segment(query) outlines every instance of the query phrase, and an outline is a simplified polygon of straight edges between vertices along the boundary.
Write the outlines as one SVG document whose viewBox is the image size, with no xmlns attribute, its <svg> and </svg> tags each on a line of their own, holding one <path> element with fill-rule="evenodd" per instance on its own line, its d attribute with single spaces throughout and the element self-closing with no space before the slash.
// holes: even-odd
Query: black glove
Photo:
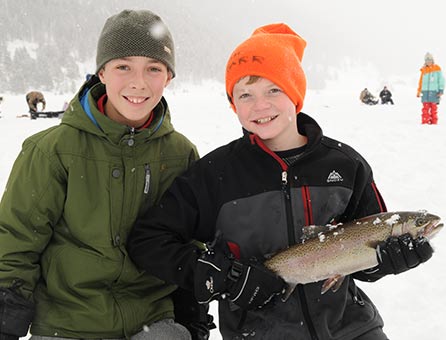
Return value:
<svg viewBox="0 0 446 340">
<path fill-rule="evenodd" d="M 34 304 L 21 296 L 12 288 L 2 288 L 0 290 L 0 340 L 16 340 L 20 337 L 23 337 L 27 335 L 29 326 L 34 316 Z"/>
<path fill-rule="evenodd" d="M 431 258 L 433 253 L 433 250 L 428 241 L 425 237 L 420 237 L 413 239 L 408 233 L 397 237 L 389 237 L 386 241 L 379 244 L 377 248 L 377 252 L 379 264 L 379 271 L 385 274 L 397 274 L 401 273 L 417 266 L 421 263 L 425 262 Z"/>
<path fill-rule="evenodd" d="M 206 303 L 212 300 L 226 298 L 243 309 L 247 310 L 252 309 L 261 308 L 274 298 L 274 297 L 283 293 L 286 285 L 282 278 L 281 278 L 266 268 L 260 263 L 254 260 L 243 262 L 235 259 L 227 246 L 226 242 L 218 240 L 212 245 L 202 255 L 198 260 L 194 278 L 195 284 L 195 296 L 200 303 Z"/>
<path fill-rule="evenodd" d="M 0 333 L 0 340 L 17 340 L 20 338 L 17 336 L 8 334 Z"/>
<path fill-rule="evenodd" d="M 192 340 L 207 340 L 210 336 L 210 330 L 216 328 L 215 323 L 214 325 L 212 315 L 208 314 L 209 310 L 208 304 L 199 304 L 192 292 L 187 291 L 179 287 L 172 295 L 172 299 L 174 303 L 175 321 L 181 324 L 187 328 L 191 334 Z"/>
<path fill-rule="evenodd" d="M 210 330 L 217 328 L 213 321 L 213 316 L 209 314 L 208 313 L 207 318 L 208 318 L 206 322 L 194 322 L 190 324 L 187 328 L 191 334 L 191 336 L 192 340 L 208 340 L 210 337 Z"/>
</svg>

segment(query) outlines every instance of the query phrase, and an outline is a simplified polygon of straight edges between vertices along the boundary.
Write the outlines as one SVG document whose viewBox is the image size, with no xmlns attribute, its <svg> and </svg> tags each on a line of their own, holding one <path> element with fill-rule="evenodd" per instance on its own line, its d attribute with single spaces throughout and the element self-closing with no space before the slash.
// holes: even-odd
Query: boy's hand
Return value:
<svg viewBox="0 0 446 340">
<path fill-rule="evenodd" d="M 390 237 L 385 241 L 379 244 L 377 248 L 377 252 L 379 264 L 378 269 L 384 274 L 398 274 L 413 268 L 426 261 L 432 258 L 433 250 L 426 238 L 422 237 L 414 239 L 408 234 L 405 234 L 398 237 Z"/>
<path fill-rule="evenodd" d="M 247 310 L 252 309 L 261 308 L 270 302 L 275 297 L 284 293 L 286 285 L 282 278 L 281 278 L 256 261 L 250 261 L 247 263 L 242 263 L 236 260 L 235 260 L 228 275 L 229 279 L 227 286 L 229 294 L 229 300 L 243 309 Z"/>
<path fill-rule="evenodd" d="M 270 302 L 274 297 L 283 293 L 286 285 L 283 279 L 267 269 L 261 264 L 255 261 L 251 261 L 245 262 L 236 260 L 230 251 L 225 241 L 217 241 L 213 248 L 205 252 L 198 260 L 195 275 L 195 294 L 198 301 L 202 303 L 206 303 L 212 300 L 226 298 L 241 308 L 246 310 L 260 308 Z"/>
</svg>

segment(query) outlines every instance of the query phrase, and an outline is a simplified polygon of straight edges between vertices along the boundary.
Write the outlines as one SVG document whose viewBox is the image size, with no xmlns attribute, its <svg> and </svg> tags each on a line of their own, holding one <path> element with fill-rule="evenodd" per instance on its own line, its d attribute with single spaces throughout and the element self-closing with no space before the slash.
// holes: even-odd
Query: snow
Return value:
<svg viewBox="0 0 446 340">
<path fill-rule="evenodd" d="M 30 42 L 28 42 L 24 40 L 17 40 L 19 39 L 12 41 L 7 43 L 7 50 L 11 59 L 14 59 L 15 54 L 16 50 L 20 48 L 24 48 L 30 56 L 31 58 L 36 59 L 36 51 L 38 47 L 38 44 Z"/>
<path fill-rule="evenodd" d="M 358 101 L 359 93 L 365 85 L 376 95 L 383 85 L 377 81 L 376 87 L 368 86 L 363 82 L 358 88 L 346 90 L 336 84 L 332 84 L 322 91 L 308 91 L 303 111 L 315 118 L 322 127 L 325 134 L 353 147 L 363 155 L 373 168 L 376 182 L 386 202 L 389 211 L 424 210 L 446 218 L 445 179 L 446 158 L 444 148 L 446 144 L 446 112 L 441 104 L 439 108 L 439 125 L 433 126 L 421 125 L 421 104 L 416 96 L 416 83 L 388 85 L 393 94 L 395 105 L 365 106 Z M 385 331 L 390 339 L 416 340 L 420 339 L 443 340 L 446 328 L 444 307 L 446 303 L 446 289 L 443 283 L 446 279 L 446 232 L 438 234 L 431 242 L 436 251 L 431 260 L 411 271 L 399 275 L 387 277 L 375 283 L 357 283 L 370 296 L 378 308 L 385 322 Z M 208 82 L 200 85 L 176 86 L 166 91 L 166 98 L 170 105 L 174 126 L 194 142 L 202 155 L 223 144 L 241 135 L 241 128 L 225 97 L 223 84 Z M 0 107 L 2 117 L 0 121 L 0 143 L 1 147 L 0 190 L 4 189 L 12 164 L 19 152 L 23 138 L 60 122 L 57 118 L 33 120 L 15 117 L 27 112 L 24 95 L 14 96 L 3 94 L 4 99 Z M 54 95 L 44 92 L 48 111 L 59 111 L 72 95 Z M 222 339 L 217 331 L 212 331 L 211 340 Z M 212 313 L 216 314 L 216 303 L 211 304 Z"/>
</svg>

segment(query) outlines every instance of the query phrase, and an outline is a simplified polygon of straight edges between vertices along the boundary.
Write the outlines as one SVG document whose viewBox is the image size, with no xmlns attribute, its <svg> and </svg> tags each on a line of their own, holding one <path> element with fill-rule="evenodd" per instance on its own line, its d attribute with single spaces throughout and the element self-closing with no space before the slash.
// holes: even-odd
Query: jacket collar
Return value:
<svg viewBox="0 0 446 340">
<path fill-rule="evenodd" d="M 136 142 L 140 141 L 144 142 L 148 139 L 158 138 L 172 132 L 174 129 L 170 119 L 170 115 L 167 103 L 163 97 L 160 102 L 153 111 L 154 119 L 149 127 L 140 131 L 136 130 L 113 121 L 101 113 L 97 106 L 97 102 L 101 96 L 105 95 L 105 86 L 99 80 L 97 76 L 93 76 L 90 80 L 86 81 L 74 98 L 71 102 L 69 108 L 64 115 L 62 120 L 62 124 L 70 125 L 76 128 L 108 139 L 115 144 L 119 144 L 121 140 L 131 133 Z"/>
</svg>

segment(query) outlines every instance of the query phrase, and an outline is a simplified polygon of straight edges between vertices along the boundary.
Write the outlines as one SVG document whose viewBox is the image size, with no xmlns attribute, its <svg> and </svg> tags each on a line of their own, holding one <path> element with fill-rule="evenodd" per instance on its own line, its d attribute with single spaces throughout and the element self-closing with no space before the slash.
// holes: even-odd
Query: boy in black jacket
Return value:
<svg viewBox="0 0 446 340">
<path fill-rule="evenodd" d="M 220 330 L 224 339 L 335 339 L 386 340 L 382 319 L 370 299 L 356 286 L 353 278 L 374 281 L 390 273 L 397 273 L 410 268 L 404 256 L 409 245 L 396 237 L 380 246 L 380 265 L 372 271 L 359 273 L 346 277 L 338 291 L 321 294 L 322 282 L 299 285 L 285 302 L 279 298 L 285 287 L 284 281 L 261 265 L 267 256 L 301 241 L 302 226 L 345 222 L 386 210 L 385 205 L 375 184 L 370 166 L 356 151 L 344 144 L 324 136 L 318 124 L 301 110 L 306 90 L 306 82 L 301 61 L 306 42 L 285 24 L 271 24 L 258 29 L 232 53 L 226 68 L 226 92 L 244 130 L 244 136 L 212 152 L 197 162 L 184 174 L 176 179 L 159 204 L 137 222 L 128 240 L 129 253 L 136 264 L 159 275 L 163 279 L 195 292 L 197 299 L 203 303 L 219 299 Z M 426 261 L 433 253 L 429 243 L 424 241 L 410 266 Z M 192 243 L 192 238 L 208 243 L 208 250 L 203 252 Z"/>
</svg>

